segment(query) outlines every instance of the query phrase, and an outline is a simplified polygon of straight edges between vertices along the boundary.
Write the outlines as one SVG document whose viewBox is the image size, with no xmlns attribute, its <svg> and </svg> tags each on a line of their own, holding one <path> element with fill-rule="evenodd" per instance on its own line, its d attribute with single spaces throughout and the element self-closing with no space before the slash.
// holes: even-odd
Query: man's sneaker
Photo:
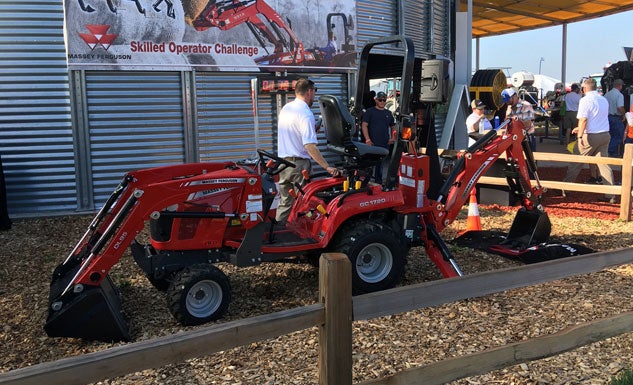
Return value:
<svg viewBox="0 0 633 385">
<path fill-rule="evenodd" d="M 603 202 L 613 204 L 617 203 L 615 197 L 608 198 L 604 197 L 598 199 L 599 202 Z"/>
</svg>

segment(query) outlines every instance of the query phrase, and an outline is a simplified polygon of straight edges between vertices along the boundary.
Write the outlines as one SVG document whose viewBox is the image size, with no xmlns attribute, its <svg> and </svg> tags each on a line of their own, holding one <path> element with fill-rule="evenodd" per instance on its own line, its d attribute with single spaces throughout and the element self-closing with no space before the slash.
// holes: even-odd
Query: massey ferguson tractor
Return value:
<svg viewBox="0 0 633 385">
<path fill-rule="evenodd" d="M 275 177 L 284 168 L 296 165 L 267 151 L 258 150 L 259 159 L 253 161 L 182 164 L 128 172 L 67 258 L 53 272 L 45 331 L 51 336 L 74 337 L 109 341 L 131 339 L 121 308 L 119 294 L 108 274 L 129 247 L 136 262 L 157 289 L 166 291 L 168 307 L 175 318 L 184 325 L 202 324 L 222 317 L 231 302 L 230 279 L 214 264 L 223 262 L 243 266 L 292 260 L 312 261 L 324 252 L 339 252 L 347 255 L 352 265 L 352 284 L 355 295 L 394 287 L 403 276 L 409 248 L 420 245 L 444 277 L 461 276 L 462 272 L 440 234 L 455 219 L 481 175 L 505 152 L 508 185 L 522 204 L 504 243 L 497 248 L 510 254 L 547 241 L 551 230 L 550 222 L 541 205 L 542 188 L 539 183 L 534 160 L 525 138 L 526 132 L 519 121 L 507 120 L 499 129 L 483 135 L 467 150 L 459 152 L 449 175 L 441 175 L 434 129 L 423 141 L 411 126 L 410 105 L 426 105 L 430 117 L 433 103 L 425 103 L 421 85 L 434 79 L 421 79 L 421 59 L 415 58 L 412 40 L 399 35 L 372 41 L 363 48 L 360 59 L 355 105 L 351 110 L 335 96 L 323 95 L 318 102 L 326 129 L 327 149 L 340 157 L 342 176 L 306 175 L 304 182 L 295 186 L 296 198 L 287 223 L 283 227 L 274 221 L 278 194 Z M 376 60 L 380 63 L 380 71 L 392 71 L 389 77 L 399 77 L 412 87 L 402 87 L 396 120 L 397 140 L 391 152 L 356 141 L 363 94 L 368 90 L 368 77 Z M 371 167 L 386 157 L 389 164 L 383 185 L 369 179 Z M 372 47 L 398 44 L 400 54 L 371 56 Z M 142 244 L 135 239 L 147 224 L 149 228 L 149 244 Z M 416 152 L 422 141 L 427 149 L 426 155 Z M 530 172 L 537 181 L 532 187 Z"/>
</svg>

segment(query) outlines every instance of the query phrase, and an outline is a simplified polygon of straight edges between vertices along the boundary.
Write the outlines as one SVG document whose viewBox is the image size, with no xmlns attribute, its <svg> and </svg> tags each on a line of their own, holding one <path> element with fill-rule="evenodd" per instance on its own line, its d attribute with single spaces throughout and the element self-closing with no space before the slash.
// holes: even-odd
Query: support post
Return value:
<svg viewBox="0 0 633 385">
<path fill-rule="evenodd" d="M 319 385 L 352 385 L 352 293 L 351 276 L 351 264 L 347 256 L 341 253 L 323 253 L 320 258 L 319 279 L 319 297 L 325 308 L 325 323 L 319 327 Z"/>
<path fill-rule="evenodd" d="M 625 144 L 624 149 L 623 160 L 621 168 L 621 186 L 620 219 L 626 221 L 631 221 L 631 211 L 632 207 L 631 196 L 631 191 L 633 175 L 633 144 Z"/>
</svg>

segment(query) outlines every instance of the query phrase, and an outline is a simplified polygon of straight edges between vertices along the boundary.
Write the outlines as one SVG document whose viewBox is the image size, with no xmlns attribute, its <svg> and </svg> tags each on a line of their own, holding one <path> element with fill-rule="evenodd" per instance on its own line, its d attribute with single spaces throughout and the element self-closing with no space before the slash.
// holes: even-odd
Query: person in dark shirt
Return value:
<svg viewBox="0 0 633 385">
<path fill-rule="evenodd" d="M 379 146 L 388 149 L 393 142 L 392 131 L 395 127 L 395 121 L 392 113 L 384 107 L 388 96 L 383 92 L 377 92 L 375 99 L 376 105 L 366 110 L 362 118 L 362 123 L 361 127 L 364 138 L 366 144 L 374 146 Z M 374 179 L 376 183 L 382 183 L 383 169 L 384 160 L 379 162 L 374 169 Z"/>
</svg>

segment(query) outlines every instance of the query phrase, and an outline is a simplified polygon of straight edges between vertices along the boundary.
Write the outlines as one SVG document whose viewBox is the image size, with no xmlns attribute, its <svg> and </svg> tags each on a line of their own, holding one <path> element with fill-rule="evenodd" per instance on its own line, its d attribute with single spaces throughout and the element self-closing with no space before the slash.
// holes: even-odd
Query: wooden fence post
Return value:
<svg viewBox="0 0 633 385">
<path fill-rule="evenodd" d="M 320 258 L 319 279 L 319 297 L 325 308 L 325 323 L 319 326 L 319 385 L 352 385 L 352 301 L 351 264 L 346 255 L 341 253 L 323 253 Z"/>
<path fill-rule="evenodd" d="M 621 186 L 620 219 L 629 222 L 631 219 L 631 191 L 633 175 L 633 144 L 628 143 L 624 147 L 623 161 L 621 169 Z"/>
</svg>

